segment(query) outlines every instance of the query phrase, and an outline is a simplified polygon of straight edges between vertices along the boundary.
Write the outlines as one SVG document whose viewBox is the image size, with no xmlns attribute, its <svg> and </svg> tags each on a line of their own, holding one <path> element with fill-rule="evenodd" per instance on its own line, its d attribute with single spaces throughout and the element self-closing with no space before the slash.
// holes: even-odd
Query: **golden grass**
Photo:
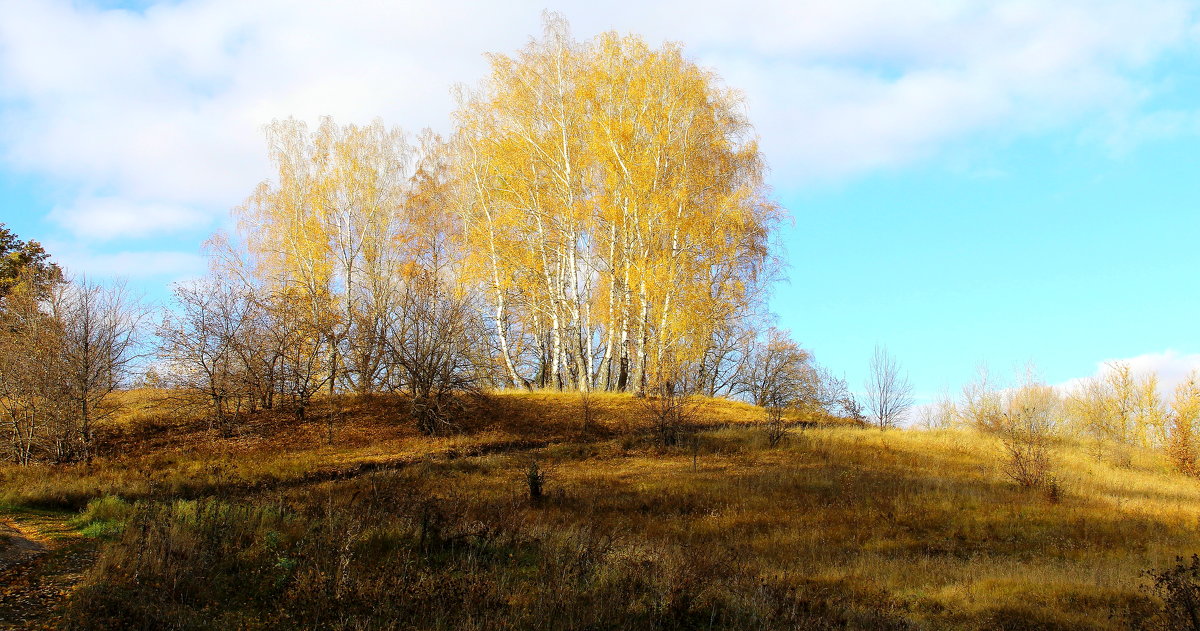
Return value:
<svg viewBox="0 0 1200 631">
<path fill-rule="evenodd" d="M 1030 628 L 1121 629 L 1153 603 L 1140 589 L 1143 569 L 1167 566 L 1175 556 L 1200 550 L 1200 489 L 1194 480 L 1167 472 L 1153 454 L 1141 453 L 1133 469 L 1116 469 L 1083 457 L 1077 445 L 1061 445 L 1059 475 L 1065 490 L 1061 500 L 1051 501 L 1043 492 L 1021 490 L 1005 478 L 999 465 L 1000 449 L 995 438 L 967 432 L 880 431 L 839 427 L 794 431 L 787 446 L 770 450 L 756 431 L 737 427 L 709 432 L 695 461 L 689 450 L 574 453 L 564 448 L 546 448 L 535 454 L 549 471 L 549 488 L 562 496 L 536 516 L 566 529 L 590 522 L 660 543 L 685 541 L 698 550 L 731 552 L 773 581 L 791 585 L 825 585 L 866 594 L 884 593 L 911 620 L 939 628 L 979 628 L 990 620 L 1001 626 L 1027 620 Z M 427 475 L 482 502 L 518 493 L 520 475 L 531 454 L 493 456 L 484 463 Z"/>
<path fill-rule="evenodd" d="M 509 505 L 523 493 L 523 473 L 533 459 L 547 472 L 548 502 L 526 510 L 524 520 L 544 532 L 575 532 L 588 527 L 619 534 L 621 554 L 637 555 L 669 546 L 683 554 L 717 555 L 768 584 L 813 598 L 826 593 L 931 629 L 1022 628 L 1123 629 L 1155 604 L 1141 590 L 1143 569 L 1167 566 L 1175 556 L 1200 551 L 1200 483 L 1172 471 L 1159 453 L 1135 452 L 1132 465 L 1121 469 L 1093 459 L 1087 446 L 1064 440 L 1054 448 L 1059 497 L 1019 488 L 1004 476 L 999 440 L 969 431 L 886 431 L 835 424 L 792 430 L 781 447 L 770 448 L 760 427 L 762 410 L 737 401 L 707 400 L 696 418 L 705 427 L 696 446 L 664 449 L 636 432 L 649 422 L 643 402 L 627 395 L 593 394 L 594 426 L 583 431 L 579 396 L 559 393 L 500 392 L 491 394 L 490 413 L 474 416 L 459 434 L 432 438 L 419 436 L 405 417 L 402 399 L 380 398 L 339 401 L 342 414 L 333 445 L 326 444 L 323 417 L 329 401 L 318 402 L 306 424 L 281 415 L 260 414 L 235 439 L 217 439 L 197 419 L 158 417 L 152 393 L 131 393 L 132 410 L 105 430 L 114 448 L 92 467 L 0 467 L 0 503 L 82 505 L 95 497 L 168 498 L 255 491 L 282 485 L 300 505 L 330 492 L 346 493 L 376 475 L 402 476 L 410 486 L 436 496 L 453 495 L 474 506 Z M 375 467 L 397 471 L 337 480 Z"/>
<path fill-rule="evenodd" d="M 317 398 L 303 423 L 283 411 L 261 411 L 248 417 L 232 438 L 223 438 L 209 428 L 199 408 L 181 405 L 168 391 L 143 389 L 117 393 L 110 404 L 121 411 L 97 427 L 99 456 L 92 465 L 18 467 L 0 464 L 0 504 L 81 508 L 91 499 L 108 495 L 130 497 L 188 497 L 350 475 L 364 469 L 397 467 L 429 457 L 462 456 L 551 443 L 586 442 L 635 432 L 649 423 L 649 412 L 642 400 L 627 394 L 598 393 L 591 396 L 592 422 L 585 432 L 581 399 L 575 394 L 502 391 L 487 394 L 486 402 L 468 401 L 469 416 L 462 420 L 462 432 L 432 437 L 419 434 L 409 419 L 406 399 L 396 396 Z M 762 417 L 761 409 L 744 403 L 722 399 L 701 399 L 694 420 L 704 426 L 758 423 Z M 332 443 L 327 422 L 331 411 L 335 412 Z"/>
</svg>

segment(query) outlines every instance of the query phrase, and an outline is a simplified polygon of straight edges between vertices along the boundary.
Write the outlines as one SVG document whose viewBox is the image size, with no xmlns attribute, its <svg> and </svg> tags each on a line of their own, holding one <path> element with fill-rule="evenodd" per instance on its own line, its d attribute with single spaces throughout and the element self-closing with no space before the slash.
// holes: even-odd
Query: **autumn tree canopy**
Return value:
<svg viewBox="0 0 1200 631">
<path fill-rule="evenodd" d="M 676 43 L 654 48 L 638 37 L 606 33 L 588 42 L 575 42 L 562 19 L 549 15 L 544 36 L 514 56 L 491 55 L 492 75 L 478 88 L 462 96 L 453 143 L 466 251 L 465 279 L 485 287 L 502 363 L 512 386 L 527 381 L 550 387 L 642 390 L 650 382 L 675 379 L 700 365 L 720 337 L 759 309 L 775 263 L 769 238 L 783 212 L 767 196 L 763 161 L 738 94 L 724 87 L 716 76 L 687 59 Z"/>
<path fill-rule="evenodd" d="M 214 402 L 214 419 L 224 419 L 225 385 L 255 405 L 272 406 L 277 395 L 302 410 L 316 387 L 355 392 L 404 391 L 423 400 L 446 388 L 416 374 L 483 386 L 644 391 L 686 387 L 711 394 L 732 393 L 738 362 L 765 316 L 765 295 L 779 265 L 771 234 L 784 213 L 768 196 L 761 156 L 739 95 L 686 57 L 676 43 L 654 48 L 638 37 L 606 33 L 584 43 L 573 39 L 564 20 L 549 14 L 544 36 L 514 55 L 491 55 L 491 73 L 477 88 L 460 90 L 453 133 L 445 140 L 428 130 L 414 137 L 377 121 L 367 125 L 340 125 L 325 117 L 315 129 L 293 119 L 274 121 L 266 131 L 274 173 L 236 211 L 238 233 L 213 239 L 215 282 L 236 289 L 229 315 L 246 321 L 203 329 L 228 331 L 229 360 L 229 375 L 214 382 L 203 357 L 170 356 L 171 361 Z M 438 370 L 413 370 L 413 337 L 438 353 Z M 205 324 L 207 299 L 222 292 L 181 289 Z M 427 324 L 451 313 L 453 326 L 430 332 Z M 195 337 L 181 318 L 175 334 Z"/>
<path fill-rule="evenodd" d="M 51 285 L 63 279 L 62 271 L 56 263 L 50 261 L 50 257 L 41 244 L 34 240 L 24 240 L 0 223 L 0 298 L 7 296 L 16 285 L 22 282 L 30 283 L 43 294 Z"/>
</svg>

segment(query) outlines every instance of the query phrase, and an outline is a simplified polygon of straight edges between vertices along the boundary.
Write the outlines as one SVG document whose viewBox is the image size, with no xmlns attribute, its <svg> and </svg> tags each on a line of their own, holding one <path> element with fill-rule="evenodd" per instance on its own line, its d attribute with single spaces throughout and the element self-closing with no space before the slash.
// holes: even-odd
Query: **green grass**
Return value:
<svg viewBox="0 0 1200 631">
<path fill-rule="evenodd" d="M 101 539 L 113 539 L 123 531 L 129 519 L 133 515 L 135 507 L 119 497 L 109 495 L 90 501 L 81 513 L 69 520 L 68 524 L 79 530 L 80 534 L 88 538 Z"/>
</svg>

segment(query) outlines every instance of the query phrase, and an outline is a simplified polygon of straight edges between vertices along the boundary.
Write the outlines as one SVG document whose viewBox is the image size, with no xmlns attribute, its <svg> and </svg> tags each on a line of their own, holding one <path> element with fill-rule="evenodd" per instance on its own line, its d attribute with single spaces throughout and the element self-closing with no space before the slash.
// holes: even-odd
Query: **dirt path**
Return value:
<svg viewBox="0 0 1200 631">
<path fill-rule="evenodd" d="M 59 628 L 60 609 L 67 596 L 95 560 L 96 546 L 94 541 L 83 537 L 67 524 L 68 515 L 29 512 L 16 514 L 0 515 L 0 630 Z"/>
<path fill-rule="evenodd" d="M 40 536 L 35 532 L 10 519 L 0 517 L 0 570 L 15 563 L 19 563 L 46 551 L 47 547 Z"/>
</svg>

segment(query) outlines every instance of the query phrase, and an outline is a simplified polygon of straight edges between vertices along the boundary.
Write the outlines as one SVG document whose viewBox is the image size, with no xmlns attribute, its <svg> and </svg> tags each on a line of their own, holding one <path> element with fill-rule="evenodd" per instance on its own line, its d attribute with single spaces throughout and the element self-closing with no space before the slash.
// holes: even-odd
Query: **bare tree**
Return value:
<svg viewBox="0 0 1200 631">
<path fill-rule="evenodd" d="M 866 395 L 868 412 L 881 430 L 898 425 L 913 403 L 911 385 L 907 375 L 901 375 L 899 367 L 894 357 L 890 355 L 886 348 L 876 345 L 870 366 L 870 374 L 866 383 Z"/>
<path fill-rule="evenodd" d="M 160 352 L 169 372 L 172 386 L 203 399 L 209 410 L 209 425 L 227 437 L 233 434 L 233 422 L 238 416 L 243 389 L 242 367 L 235 346 L 244 323 L 248 301 L 247 296 L 214 279 L 208 279 L 176 287 L 174 293 L 179 308 L 178 313 L 168 317 L 160 328 L 159 335 L 162 341 Z"/>
<path fill-rule="evenodd" d="M 58 462 L 92 459 L 95 424 L 114 412 L 109 394 L 128 381 L 139 358 L 140 337 L 148 312 L 120 283 L 104 286 L 87 281 L 38 283 L 27 268 L 0 304 L 0 415 L 10 430 L 14 460 L 27 465 L 39 456 Z"/>
<path fill-rule="evenodd" d="M 827 414 L 834 416 L 838 416 L 856 418 L 847 405 L 847 401 L 851 396 L 844 378 L 839 378 L 824 366 L 815 366 L 817 385 L 817 397 L 814 403 Z"/>
<path fill-rule="evenodd" d="M 455 409 L 461 395 L 477 393 L 480 369 L 472 350 L 482 345 L 485 335 L 482 322 L 475 316 L 476 311 L 467 299 L 459 296 L 431 274 L 424 273 L 410 280 L 401 299 L 401 309 L 392 325 L 388 340 L 392 359 L 401 369 L 395 373 L 402 381 L 391 386 L 406 390 L 409 395 L 413 416 L 420 431 L 428 435 L 452 428 Z"/>
<path fill-rule="evenodd" d="M 796 407 L 803 402 L 816 404 L 820 394 L 820 380 L 818 372 L 811 364 L 811 355 L 803 349 L 783 331 L 773 328 L 766 330 L 765 339 L 754 342 L 747 354 L 739 385 L 739 392 L 747 396 L 754 404 L 765 407 L 771 406 Z"/>
<path fill-rule="evenodd" d="M 61 353 L 67 382 L 66 393 L 74 421 L 75 447 L 81 460 L 91 462 L 95 423 L 109 416 L 113 410 L 104 404 L 110 394 L 127 381 L 140 357 L 140 342 L 150 312 L 129 291 L 122 281 L 106 286 L 92 282 L 85 278 L 56 286 L 61 295 L 53 303 L 56 311 L 52 315 L 60 324 L 62 335 Z"/>
</svg>

